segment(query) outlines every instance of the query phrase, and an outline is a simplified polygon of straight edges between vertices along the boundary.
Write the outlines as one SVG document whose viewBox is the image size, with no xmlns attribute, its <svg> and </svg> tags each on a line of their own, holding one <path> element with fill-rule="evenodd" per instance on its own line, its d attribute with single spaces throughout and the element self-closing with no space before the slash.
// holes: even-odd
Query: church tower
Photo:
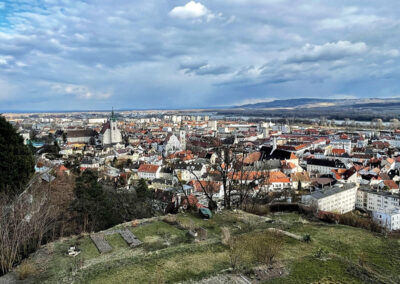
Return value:
<svg viewBox="0 0 400 284">
<path fill-rule="evenodd" d="M 116 119 L 113 108 L 112 111 L 110 119 L 104 124 L 104 125 L 101 131 L 103 145 L 111 145 L 115 144 L 123 142 L 122 141 L 122 136 L 117 124 Z"/>
<path fill-rule="evenodd" d="M 186 131 L 181 129 L 179 132 L 179 140 L 181 147 L 182 150 L 186 150 Z"/>
</svg>

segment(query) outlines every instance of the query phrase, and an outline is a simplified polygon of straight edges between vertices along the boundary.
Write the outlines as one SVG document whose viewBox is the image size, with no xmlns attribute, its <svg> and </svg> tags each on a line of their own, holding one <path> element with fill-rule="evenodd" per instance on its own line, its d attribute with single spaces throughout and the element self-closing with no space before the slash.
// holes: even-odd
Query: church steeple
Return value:
<svg viewBox="0 0 400 284">
<path fill-rule="evenodd" d="M 113 108 L 112 106 L 111 120 L 114 121 L 115 121 L 115 117 Z"/>
</svg>

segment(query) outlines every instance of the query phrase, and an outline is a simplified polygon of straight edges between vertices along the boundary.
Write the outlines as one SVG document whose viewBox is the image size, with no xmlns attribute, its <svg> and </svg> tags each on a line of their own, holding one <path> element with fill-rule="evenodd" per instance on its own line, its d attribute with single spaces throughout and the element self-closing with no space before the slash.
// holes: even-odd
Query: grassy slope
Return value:
<svg viewBox="0 0 400 284">
<path fill-rule="evenodd" d="M 389 282 L 390 279 L 396 283 L 400 282 L 400 278 L 397 270 L 400 263 L 400 244 L 398 240 L 385 239 L 381 236 L 366 231 L 362 229 L 341 225 L 333 225 L 313 222 L 304 224 L 292 218 L 298 218 L 298 214 L 280 214 L 275 218 L 283 220 L 278 226 L 291 232 L 301 235 L 310 234 L 313 240 L 311 244 L 299 243 L 292 240 L 288 243 L 284 253 L 284 258 L 289 265 L 290 273 L 288 277 L 276 279 L 270 283 L 308 283 L 322 279 L 348 283 L 377 283 L 378 281 Z M 313 257 L 319 248 L 323 248 L 327 253 L 328 260 L 320 260 Z M 361 260 L 364 265 L 359 265 Z"/>
<path fill-rule="evenodd" d="M 38 283 L 54 283 L 63 278 L 66 283 L 72 280 L 72 273 L 81 261 L 84 265 L 73 278 L 84 283 L 169 283 L 191 279 L 200 279 L 220 272 L 230 266 L 227 248 L 220 243 L 221 226 L 229 226 L 234 234 L 244 233 L 253 230 L 261 230 L 272 226 L 301 235 L 308 234 L 312 235 L 312 242 L 308 244 L 285 237 L 286 243 L 280 261 L 288 267 L 289 272 L 287 276 L 273 280 L 271 283 L 309 283 L 323 280 L 344 283 L 391 283 L 400 283 L 400 278 L 397 271 L 400 261 L 400 244 L 398 240 L 385 239 L 364 230 L 340 225 L 331 225 L 318 222 L 305 222 L 299 215 L 292 213 L 275 214 L 272 218 L 277 221 L 271 224 L 266 223 L 257 217 L 253 218 L 250 226 L 235 214 L 226 212 L 221 215 L 217 215 L 211 220 L 203 220 L 191 215 L 179 215 L 178 220 L 187 226 L 201 226 L 208 229 L 209 240 L 193 244 L 186 236 L 186 232 L 163 222 L 156 222 L 131 229 L 138 238 L 145 242 L 142 248 L 128 249 L 120 236 L 116 235 L 106 237 L 114 248 L 111 253 L 100 255 L 87 236 L 80 239 L 73 238 L 55 243 L 45 261 L 37 256 L 32 258 L 38 267 L 42 267 L 42 273 L 35 278 Z M 72 258 L 62 254 L 74 243 L 82 250 L 81 258 Z M 325 259 L 319 259 L 313 256 L 322 247 L 326 252 Z M 363 265 L 359 265 L 361 259 Z"/>
</svg>

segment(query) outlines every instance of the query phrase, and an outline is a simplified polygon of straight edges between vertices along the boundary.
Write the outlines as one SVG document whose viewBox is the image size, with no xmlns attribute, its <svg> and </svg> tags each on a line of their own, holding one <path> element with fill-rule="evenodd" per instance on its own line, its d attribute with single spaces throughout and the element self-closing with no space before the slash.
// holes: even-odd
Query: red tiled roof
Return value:
<svg viewBox="0 0 400 284">
<path fill-rule="evenodd" d="M 384 180 L 384 184 L 390 188 L 388 189 L 399 189 L 399 187 L 396 183 L 395 181 L 391 180 Z"/>
<path fill-rule="evenodd" d="M 290 181 L 290 179 L 283 173 L 279 171 L 275 172 L 270 172 L 267 180 L 267 184 L 276 183 L 289 183 Z"/>
<path fill-rule="evenodd" d="M 139 166 L 138 172 L 155 173 L 156 173 L 159 167 L 158 165 L 147 164 L 143 164 Z"/>
<path fill-rule="evenodd" d="M 332 154 L 339 155 L 343 155 L 345 153 L 345 149 L 341 149 L 336 148 L 332 149 Z"/>
<path fill-rule="evenodd" d="M 252 164 L 260 159 L 261 155 L 261 153 L 259 152 L 254 152 L 248 155 L 248 156 L 244 158 L 243 163 L 248 164 Z"/>
<path fill-rule="evenodd" d="M 189 183 L 189 185 L 190 183 L 193 187 L 195 191 L 199 192 L 203 192 L 203 190 L 206 190 L 207 192 L 211 191 L 211 189 L 215 192 L 219 192 L 221 184 L 221 183 L 213 181 L 194 181 L 194 180 Z"/>
</svg>

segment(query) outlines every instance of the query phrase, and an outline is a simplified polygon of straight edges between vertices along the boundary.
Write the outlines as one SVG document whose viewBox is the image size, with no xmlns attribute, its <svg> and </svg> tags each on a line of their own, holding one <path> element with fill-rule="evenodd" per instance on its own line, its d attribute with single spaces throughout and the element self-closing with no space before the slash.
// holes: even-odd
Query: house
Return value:
<svg viewBox="0 0 400 284">
<path fill-rule="evenodd" d="M 90 129 L 86 129 L 82 130 L 70 130 L 66 132 L 67 143 L 71 144 L 76 143 L 83 143 L 87 144 L 90 143 L 91 139 L 95 137 L 97 133 L 94 130 Z"/>
<path fill-rule="evenodd" d="M 204 180 L 200 181 L 194 180 L 192 180 L 187 184 L 193 186 L 194 192 L 196 193 L 200 193 L 204 194 L 204 190 L 216 200 L 222 198 L 223 198 L 224 194 L 223 188 L 223 184 L 220 182 Z"/>
<path fill-rule="evenodd" d="M 381 189 L 383 189 L 387 188 L 389 192 L 394 193 L 399 193 L 399 186 L 395 181 L 391 180 L 383 180 L 379 185 Z"/>
<path fill-rule="evenodd" d="M 290 179 L 282 172 L 280 171 L 270 171 L 268 174 L 266 179 L 262 186 L 262 189 L 269 191 L 282 191 L 280 190 L 291 188 L 292 186 Z"/>
<path fill-rule="evenodd" d="M 311 185 L 311 180 L 307 171 L 303 171 L 305 172 L 300 172 L 291 174 L 290 176 L 293 188 L 296 189 L 300 189 L 298 188 L 305 189 L 309 189 Z"/>
<path fill-rule="evenodd" d="M 347 152 L 345 151 L 347 150 L 338 148 L 334 148 L 331 150 L 331 154 L 334 156 L 342 156 Z"/>
<path fill-rule="evenodd" d="M 138 173 L 138 177 L 141 178 L 151 180 L 156 179 L 160 177 L 160 173 L 161 167 L 157 165 L 149 164 L 142 164 L 139 166 Z"/>
<path fill-rule="evenodd" d="M 261 154 L 260 152 L 253 152 L 244 157 L 243 162 L 246 165 L 253 165 L 260 160 Z"/>
<path fill-rule="evenodd" d="M 180 162 L 175 164 L 174 168 L 174 172 L 178 179 L 182 181 L 187 181 L 200 178 L 206 173 L 206 167 L 204 164 L 200 163 L 188 163 Z"/>
<path fill-rule="evenodd" d="M 281 161 L 282 167 L 282 171 L 283 169 L 284 174 L 289 175 L 290 175 L 297 172 L 298 170 L 297 171 L 297 166 L 291 162 Z"/>
<path fill-rule="evenodd" d="M 395 210 L 384 212 L 379 212 L 375 211 L 372 213 L 372 217 L 374 221 L 375 221 L 380 225 L 390 231 L 399 230 L 400 230 L 400 209 L 395 209 Z"/>
<path fill-rule="evenodd" d="M 387 173 L 388 172 L 394 169 L 395 169 L 395 164 L 396 164 L 394 159 L 390 158 L 385 158 L 381 160 L 381 165 L 382 171 Z"/>
<path fill-rule="evenodd" d="M 263 161 L 268 160 L 294 160 L 298 159 L 295 154 L 289 151 L 278 149 L 274 146 L 275 147 L 267 146 L 263 146 L 260 150 L 261 154 L 259 159 Z"/>
<path fill-rule="evenodd" d="M 346 153 L 351 154 L 352 148 L 352 144 L 350 139 L 335 139 L 330 141 L 330 146 L 331 144 L 333 148 L 338 149 L 344 149 Z"/>
<path fill-rule="evenodd" d="M 100 167 L 100 163 L 99 163 L 98 159 L 93 159 L 85 158 L 81 161 L 80 165 L 81 171 L 85 170 L 89 168 L 90 169 L 98 169 Z"/>
<path fill-rule="evenodd" d="M 355 167 L 353 167 L 349 169 L 337 168 L 339 169 L 332 169 L 331 171 L 334 179 L 335 179 L 344 183 L 360 183 L 360 179 L 361 179 L 358 174 Z"/>
<path fill-rule="evenodd" d="M 234 172 L 229 172 L 228 175 L 228 179 L 237 183 L 244 184 L 257 183 L 257 184 L 261 182 L 262 183 L 265 181 L 268 175 L 268 172 L 254 171 L 238 171 Z"/>
<path fill-rule="evenodd" d="M 297 156 L 293 153 L 289 151 L 278 149 L 276 145 L 276 141 L 274 138 L 274 144 L 272 147 L 268 146 L 263 146 L 260 150 L 260 161 L 267 162 L 277 160 L 281 161 L 285 161 L 285 163 L 292 163 L 297 168 L 293 171 L 303 171 L 301 167 L 299 165 L 299 160 Z"/>
<path fill-rule="evenodd" d="M 161 143 L 158 147 L 158 151 L 163 154 L 164 157 L 166 157 L 170 154 L 175 152 L 185 150 L 183 149 L 182 148 L 181 143 L 177 136 L 171 133 L 169 133 L 166 137 L 162 144 Z"/>
<path fill-rule="evenodd" d="M 345 164 L 338 160 L 317 159 L 309 159 L 307 162 L 307 171 L 311 173 L 312 172 L 316 172 L 322 174 L 331 174 L 332 170 L 335 169 L 346 169 L 346 168 Z"/>
</svg>

